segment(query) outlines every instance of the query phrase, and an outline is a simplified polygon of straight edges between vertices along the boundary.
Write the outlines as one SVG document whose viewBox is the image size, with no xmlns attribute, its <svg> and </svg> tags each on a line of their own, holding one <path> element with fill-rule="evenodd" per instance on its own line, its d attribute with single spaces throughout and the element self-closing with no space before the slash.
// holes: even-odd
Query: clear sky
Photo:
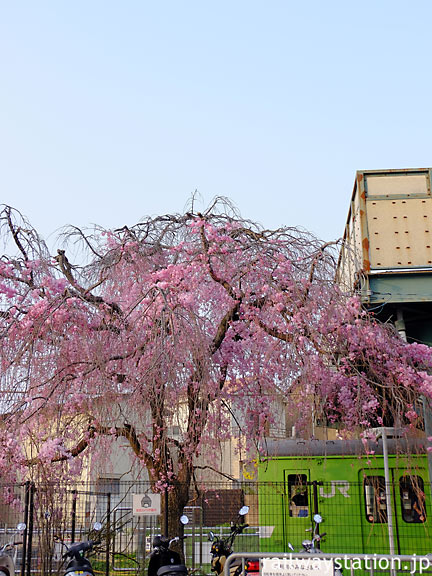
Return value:
<svg viewBox="0 0 432 576">
<path fill-rule="evenodd" d="M 135 224 L 141 216 L 181 211 L 196 188 L 206 204 L 216 195 L 228 196 L 245 216 L 267 227 L 302 225 L 327 241 L 342 236 L 356 170 L 432 166 L 432 103 L 432 1 L 265 0 L 151 0 L 0 0 L 0 200 L 21 210 L 46 239 L 66 223 L 84 227 L 94 222 L 109 228 Z"/>
</svg>

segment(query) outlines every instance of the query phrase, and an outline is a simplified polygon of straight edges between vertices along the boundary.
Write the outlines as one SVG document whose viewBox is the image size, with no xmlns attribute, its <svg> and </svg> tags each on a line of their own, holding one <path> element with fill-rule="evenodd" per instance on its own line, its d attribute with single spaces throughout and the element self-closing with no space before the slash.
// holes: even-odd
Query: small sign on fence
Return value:
<svg viewBox="0 0 432 576">
<path fill-rule="evenodd" d="M 133 507 L 132 511 L 133 515 L 141 515 L 145 516 L 160 515 L 161 513 L 161 498 L 160 494 L 146 493 L 144 494 L 133 494 Z"/>
<path fill-rule="evenodd" d="M 262 565 L 261 576 L 334 576 L 334 565 L 333 560 L 318 559 L 312 555 L 310 559 L 282 558 L 263 558 Z"/>
</svg>

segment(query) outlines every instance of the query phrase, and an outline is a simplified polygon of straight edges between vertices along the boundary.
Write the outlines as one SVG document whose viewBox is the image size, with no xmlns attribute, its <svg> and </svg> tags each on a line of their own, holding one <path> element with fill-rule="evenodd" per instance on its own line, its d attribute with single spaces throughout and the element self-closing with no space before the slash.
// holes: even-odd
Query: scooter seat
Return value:
<svg viewBox="0 0 432 576">
<path fill-rule="evenodd" d="M 175 565 L 166 565 L 159 568 L 157 572 L 157 576 L 166 576 L 170 574 L 177 576 L 183 575 L 187 575 L 188 573 L 187 567 L 185 565 L 177 564 Z"/>
</svg>

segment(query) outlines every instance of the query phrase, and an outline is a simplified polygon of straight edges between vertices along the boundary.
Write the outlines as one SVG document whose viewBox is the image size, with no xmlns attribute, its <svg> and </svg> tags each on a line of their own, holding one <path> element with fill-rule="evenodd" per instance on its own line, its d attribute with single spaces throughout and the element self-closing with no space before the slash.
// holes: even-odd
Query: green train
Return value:
<svg viewBox="0 0 432 576">
<path fill-rule="evenodd" d="M 302 540 L 309 538 L 314 513 L 319 513 L 324 519 L 319 531 L 327 533 L 321 544 L 322 551 L 339 553 L 388 554 L 390 542 L 382 440 L 370 445 L 368 455 L 361 440 L 307 441 L 284 439 L 265 443 L 266 456 L 261 458 L 258 466 L 260 545 L 261 551 L 278 552 L 289 550 L 288 543 L 300 550 Z M 426 554 L 432 552 L 432 529 L 431 487 L 424 439 L 403 440 L 388 439 L 388 456 L 394 550 L 396 554 Z"/>
</svg>

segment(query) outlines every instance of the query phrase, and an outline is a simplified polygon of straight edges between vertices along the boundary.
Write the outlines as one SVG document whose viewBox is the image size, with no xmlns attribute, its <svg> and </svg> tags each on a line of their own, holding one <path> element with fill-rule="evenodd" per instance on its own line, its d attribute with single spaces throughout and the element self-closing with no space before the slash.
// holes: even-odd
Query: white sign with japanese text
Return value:
<svg viewBox="0 0 432 576">
<path fill-rule="evenodd" d="M 161 498 L 160 494 L 146 493 L 144 494 L 133 494 L 133 507 L 132 511 L 133 515 L 141 515 L 146 516 L 161 515 Z"/>
<path fill-rule="evenodd" d="M 261 576 L 334 576 L 334 565 L 333 560 L 320 559 L 311 555 L 311 559 L 297 559 L 292 557 L 288 558 L 262 558 L 262 565 Z"/>
</svg>

